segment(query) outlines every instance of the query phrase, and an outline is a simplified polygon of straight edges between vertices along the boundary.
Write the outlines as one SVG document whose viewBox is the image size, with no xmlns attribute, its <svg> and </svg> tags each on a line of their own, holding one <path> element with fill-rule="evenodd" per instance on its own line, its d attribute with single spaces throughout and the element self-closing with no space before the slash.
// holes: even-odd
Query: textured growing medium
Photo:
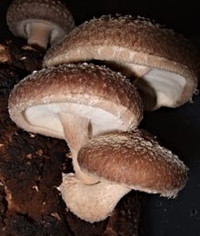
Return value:
<svg viewBox="0 0 200 236">
<path fill-rule="evenodd" d="M 101 136 L 91 139 L 86 145 L 82 147 L 78 155 L 78 162 L 82 171 L 90 175 L 93 175 L 103 180 L 119 183 L 137 190 L 145 191 L 151 193 L 159 193 L 163 196 L 172 197 L 176 196 L 179 190 L 183 188 L 187 180 L 187 168 L 179 158 L 170 151 L 163 147 L 148 133 L 142 130 L 135 130 L 135 131 L 126 133 L 126 132 Z"/>
<path fill-rule="evenodd" d="M 124 124 L 129 124 L 130 128 L 138 125 L 141 120 L 143 115 L 142 110 L 142 105 L 140 97 L 134 86 L 124 76 L 109 69 L 104 66 L 95 66 L 97 65 L 83 63 L 78 65 L 61 65 L 57 67 L 50 67 L 34 73 L 27 77 L 17 85 L 15 87 L 11 93 L 9 101 L 9 110 L 11 118 L 21 127 L 29 131 L 33 131 L 32 127 L 25 121 L 24 112 L 32 107 L 36 107 L 41 105 L 54 104 L 64 104 L 64 103 L 85 105 L 103 110 L 121 119 Z M 43 131 L 41 132 L 37 130 L 38 132 L 43 134 Z"/>
<path fill-rule="evenodd" d="M 18 35 L 17 31 L 16 33 L 15 25 L 23 20 L 31 19 L 41 19 L 43 20 L 52 22 L 62 27 L 66 33 L 70 31 L 74 28 L 74 20 L 72 15 L 68 8 L 64 5 L 58 0 L 52 0 L 54 1 L 46 0 L 15 0 L 9 7 L 7 13 L 7 22 L 10 29 L 15 35 Z"/>
<path fill-rule="evenodd" d="M 24 45 L 24 41 L 19 39 L 14 38 L 1 42 L 0 45 L 0 60 L 1 66 L 5 66 L 10 67 L 11 71 L 13 69 L 20 69 L 26 71 L 30 73 L 34 70 L 37 70 L 41 68 L 44 54 L 44 52 L 42 51 L 37 50 L 34 48 L 25 44 Z"/>
<path fill-rule="evenodd" d="M 18 83 L 21 78 L 30 73 L 31 68 L 38 68 L 41 61 L 36 59 L 40 52 L 34 52 L 28 47 L 22 47 L 21 43 L 18 40 L 6 42 L 2 42 L 2 45 L 7 45 L 11 56 L 11 61 L 5 63 L 0 65 L 0 158 L 0 221 L 0 236 L 14 235 L 18 236 L 37 235 L 63 235 L 64 232 L 69 235 L 69 227 L 65 218 L 65 210 L 64 205 L 60 199 L 59 194 L 54 186 L 59 185 L 61 181 L 61 169 L 65 161 L 66 143 L 59 140 L 52 140 L 37 136 L 33 136 L 18 129 L 9 118 L 7 107 L 8 96 L 15 83 Z M 17 62 L 16 58 L 24 57 L 23 62 Z"/>
<path fill-rule="evenodd" d="M 6 63 L 10 61 L 10 58 L 9 49 L 6 45 L 0 44 L 0 63 Z"/>
</svg>

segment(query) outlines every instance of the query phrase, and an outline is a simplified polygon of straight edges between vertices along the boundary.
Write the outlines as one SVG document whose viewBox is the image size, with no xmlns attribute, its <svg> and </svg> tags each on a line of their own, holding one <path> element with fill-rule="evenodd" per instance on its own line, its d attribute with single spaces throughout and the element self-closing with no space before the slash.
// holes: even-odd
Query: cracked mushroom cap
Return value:
<svg viewBox="0 0 200 236">
<path fill-rule="evenodd" d="M 158 141 L 148 133 L 146 131 L 136 129 L 131 132 L 125 132 L 114 134 L 110 134 L 94 137 L 81 148 L 78 154 L 78 162 L 81 170 L 86 174 L 103 182 L 104 181 L 120 184 L 131 189 L 142 191 L 149 193 L 156 193 L 166 197 L 175 197 L 179 191 L 185 186 L 187 179 L 187 168 L 181 160 L 177 156 L 167 149 L 159 145 Z"/>
<path fill-rule="evenodd" d="M 177 107 L 187 102 L 192 97 L 197 85 L 197 78 L 199 74 L 199 66 L 200 60 L 196 49 L 191 42 L 182 36 L 151 21 L 140 17 L 136 18 L 131 16 L 122 16 L 118 15 L 114 17 L 106 15 L 99 18 L 95 18 L 82 24 L 74 29 L 70 34 L 66 36 L 59 42 L 51 47 L 46 53 L 43 65 L 46 66 L 82 61 L 93 60 L 101 60 L 108 64 L 117 70 L 119 70 L 129 76 L 137 76 L 136 84 L 143 96 L 146 111 L 147 110 L 155 110 L 162 106 L 171 107 Z"/>
<path fill-rule="evenodd" d="M 74 28 L 75 26 L 74 20 L 72 15 L 68 8 L 58 0 L 15 0 L 9 5 L 7 12 L 7 23 L 10 30 L 15 36 L 17 36 L 28 39 L 28 44 L 35 45 L 33 44 L 46 48 L 49 41 L 51 45 L 52 44 Z"/>
<path fill-rule="evenodd" d="M 10 94 L 8 107 L 11 119 L 20 127 L 27 131 L 42 134 L 48 136 L 64 139 L 64 129 L 61 117 L 66 117 L 69 113 L 72 117 L 71 121 L 76 127 L 76 120 L 86 119 L 90 122 L 92 136 L 95 135 L 118 130 L 127 130 L 137 127 L 143 116 L 141 99 L 136 89 L 127 79 L 119 73 L 117 73 L 104 66 L 99 66 L 92 64 L 82 63 L 84 64 L 76 64 L 60 65 L 56 67 L 49 67 L 35 72 L 28 76 L 16 85 Z"/>
</svg>

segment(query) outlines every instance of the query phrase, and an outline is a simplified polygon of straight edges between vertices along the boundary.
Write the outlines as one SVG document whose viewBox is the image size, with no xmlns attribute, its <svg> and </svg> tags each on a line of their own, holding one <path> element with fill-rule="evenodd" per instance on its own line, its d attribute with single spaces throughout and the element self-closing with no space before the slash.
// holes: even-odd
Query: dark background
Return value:
<svg viewBox="0 0 200 236">
<path fill-rule="evenodd" d="M 189 168 L 189 180 L 185 188 L 181 191 L 176 199 L 168 199 L 162 198 L 156 195 L 148 195 L 148 200 L 144 209 L 144 217 L 146 236 L 174 236 L 178 235 L 185 236 L 200 236 L 200 95 L 195 95 L 192 103 L 188 103 L 177 109 L 172 109 L 162 108 L 157 111 L 150 113 L 145 113 L 141 126 L 157 136 L 161 143 L 179 156 Z M 191 39 L 197 46 L 200 50 L 200 10 L 198 6 L 191 1 L 178 2 L 160 1 L 131 1 L 125 0 L 117 1 L 113 0 L 93 1 L 79 1 L 72 0 L 65 1 L 75 18 L 76 24 L 79 24 L 86 20 L 88 20 L 94 16 L 99 16 L 103 14 L 116 13 L 138 15 L 150 18 L 182 34 L 186 37 Z M 0 40 L 13 36 L 9 31 L 6 24 L 6 9 L 11 1 L 5 0 L 0 0 Z"/>
</svg>

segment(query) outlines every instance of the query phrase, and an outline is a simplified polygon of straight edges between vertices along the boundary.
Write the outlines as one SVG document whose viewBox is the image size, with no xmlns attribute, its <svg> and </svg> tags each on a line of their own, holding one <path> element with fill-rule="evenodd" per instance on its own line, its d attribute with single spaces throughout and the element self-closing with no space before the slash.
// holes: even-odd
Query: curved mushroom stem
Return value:
<svg viewBox="0 0 200 236">
<path fill-rule="evenodd" d="M 30 45 L 36 45 L 44 49 L 46 49 L 48 45 L 51 35 L 52 31 L 52 27 L 50 24 L 43 22 L 35 22 L 29 21 L 31 22 L 28 22 L 25 28 L 25 30 L 27 34 L 27 39 L 28 37 L 27 43 Z"/>
<path fill-rule="evenodd" d="M 121 198 L 129 192 L 131 191 L 131 189 L 118 184 L 111 183 L 105 182 L 100 182 L 96 184 L 92 185 L 86 185 L 81 182 L 74 174 L 70 173 L 63 175 L 63 180 L 62 184 L 58 188 L 61 192 L 62 197 L 67 206 L 70 210 L 72 212 L 80 218 L 91 223 L 92 223 L 106 219 L 110 215 Z"/>
<path fill-rule="evenodd" d="M 91 131 L 91 127 L 89 119 L 74 114 L 66 113 L 59 113 L 60 119 L 62 123 L 65 136 L 65 139 L 71 151 L 72 155 L 73 164 L 74 170 L 78 179 L 83 183 L 86 184 L 94 184 L 98 182 L 95 178 L 90 177 L 83 173 L 80 169 L 79 165 L 77 161 L 77 156 L 78 152 L 80 149 L 89 139 Z"/>
</svg>

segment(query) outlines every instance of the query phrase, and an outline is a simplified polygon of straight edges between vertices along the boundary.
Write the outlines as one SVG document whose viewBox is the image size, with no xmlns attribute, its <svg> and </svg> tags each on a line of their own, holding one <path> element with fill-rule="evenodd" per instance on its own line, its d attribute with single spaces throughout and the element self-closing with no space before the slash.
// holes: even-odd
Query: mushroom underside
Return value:
<svg viewBox="0 0 200 236">
<path fill-rule="evenodd" d="M 186 79 L 182 76 L 175 73 L 163 70 L 156 69 L 152 69 L 140 78 L 138 78 L 135 82 L 136 87 L 137 87 L 141 94 L 145 107 L 146 110 L 154 110 L 162 106 L 169 107 L 175 107 L 179 106 L 179 101 L 181 98 L 183 92 L 186 85 Z"/>
<path fill-rule="evenodd" d="M 138 89 L 143 100 L 145 110 L 154 110 L 160 108 L 161 106 L 170 107 L 177 107 L 181 104 L 180 100 L 184 90 L 187 85 L 187 82 L 185 77 L 181 75 L 171 71 L 165 69 L 151 68 L 150 67 L 138 64 L 123 62 L 115 62 L 105 61 L 105 63 L 113 69 L 120 71 L 127 76 L 134 79 L 133 83 Z M 189 101 L 189 97 L 185 99 Z"/>
<path fill-rule="evenodd" d="M 40 133 L 45 135 L 50 132 L 51 136 L 60 138 L 65 139 L 64 135 L 63 124 L 59 116 L 62 112 L 62 117 L 64 117 L 64 113 L 76 114 L 76 115 L 87 119 L 92 121 L 91 125 L 92 131 L 92 135 L 95 136 L 99 134 L 111 132 L 121 130 L 127 130 L 129 125 L 124 123 L 121 119 L 120 112 L 117 116 L 107 111 L 100 108 L 81 104 L 73 103 L 52 103 L 48 104 L 43 104 L 27 108 L 22 114 L 23 119 L 27 125 L 30 132 L 36 130 Z M 112 104 L 109 105 L 112 106 Z"/>
<path fill-rule="evenodd" d="M 18 36 L 26 38 L 28 38 L 28 44 L 31 45 L 35 45 L 40 44 L 41 47 L 46 48 L 49 41 L 51 45 L 52 44 L 57 40 L 63 37 L 66 33 L 62 27 L 52 22 L 49 22 L 45 20 L 29 19 L 22 21 L 17 28 L 18 28 Z"/>
<path fill-rule="evenodd" d="M 178 62 L 169 59 L 147 54 L 118 46 L 94 45 L 96 46 L 88 46 L 88 48 L 82 46 L 77 48 L 69 49 L 68 51 L 64 48 L 60 54 L 56 55 L 50 55 L 55 53 L 53 47 L 46 53 L 43 66 L 55 65 L 59 64 L 86 61 L 97 61 L 97 63 L 102 62 L 109 66 L 112 69 L 121 72 L 128 77 L 136 79 L 135 83 L 142 95 L 144 106 L 146 110 L 154 110 L 160 108 L 161 106 L 170 107 L 178 107 L 190 99 L 196 86 L 196 78 L 188 82 L 189 79 L 183 75 L 186 67 Z M 189 68 L 186 73 L 191 77 Z M 181 101 L 183 91 L 185 98 Z M 190 83 L 186 92 L 184 91 L 188 84 Z"/>
</svg>

